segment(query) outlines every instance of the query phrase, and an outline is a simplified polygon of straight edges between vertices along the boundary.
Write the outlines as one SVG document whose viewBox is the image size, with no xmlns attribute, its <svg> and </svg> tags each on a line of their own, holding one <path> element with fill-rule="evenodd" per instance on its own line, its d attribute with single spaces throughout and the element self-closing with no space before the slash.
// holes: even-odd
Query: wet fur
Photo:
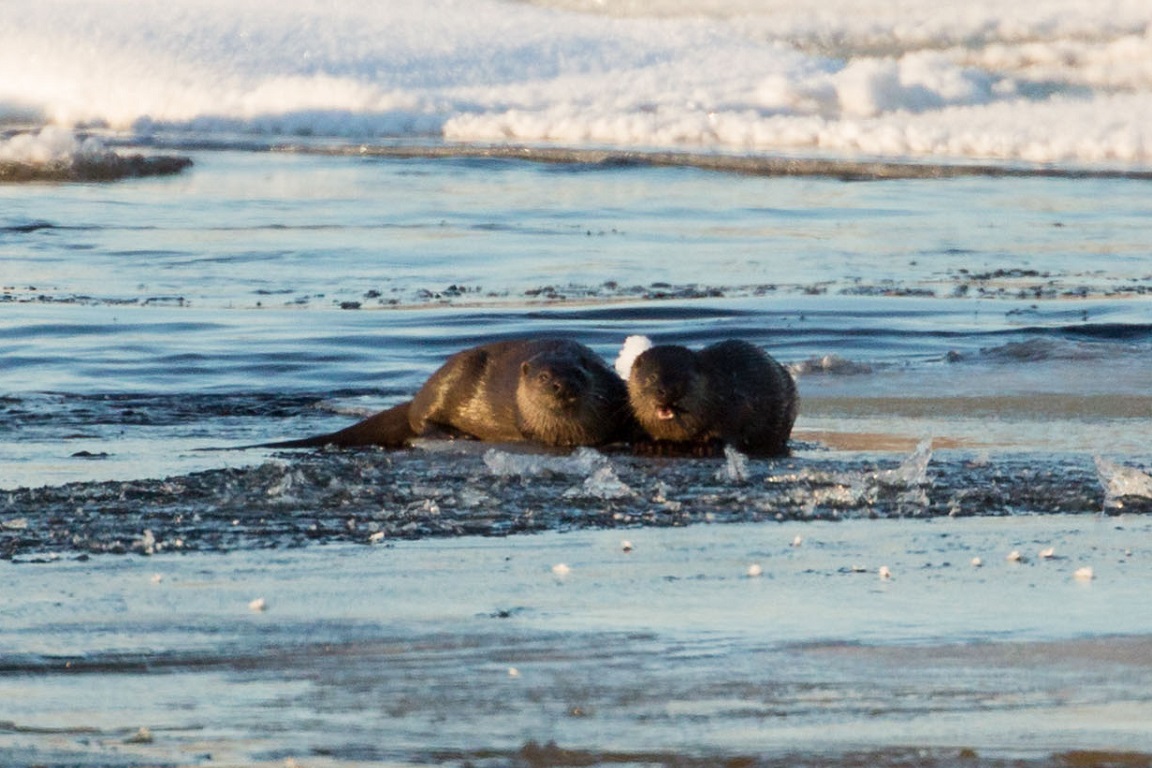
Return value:
<svg viewBox="0 0 1152 768">
<path fill-rule="evenodd" d="M 787 444 L 797 412 L 796 386 L 789 372 L 759 348 L 740 340 L 727 340 L 695 352 L 679 345 L 655 346 L 636 357 L 627 382 L 633 415 L 654 443 L 638 446 L 638 453 L 713 455 L 727 445 L 749 454 L 773 456 L 788 455 Z M 661 410 L 669 418 L 660 418 Z"/>
<path fill-rule="evenodd" d="M 495 342 L 465 350 L 451 356 L 422 386 L 410 402 L 400 404 L 335 433 L 260 446 L 282 448 L 379 446 L 398 449 L 418 437 L 451 435 L 495 442 L 533 441 L 552 446 L 600 445 L 628 439 L 634 430 L 625 385 L 592 350 L 574 341 L 559 339 Z"/>
</svg>

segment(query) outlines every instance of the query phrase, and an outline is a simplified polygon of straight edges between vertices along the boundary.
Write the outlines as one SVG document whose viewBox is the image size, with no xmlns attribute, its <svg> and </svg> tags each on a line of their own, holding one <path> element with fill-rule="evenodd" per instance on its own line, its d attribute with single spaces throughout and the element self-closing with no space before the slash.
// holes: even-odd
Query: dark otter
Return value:
<svg viewBox="0 0 1152 768">
<path fill-rule="evenodd" d="M 258 446 L 276 448 L 381 446 L 394 448 L 406 445 L 412 438 L 446 434 L 496 442 L 533 441 L 552 446 L 600 445 L 629 438 L 633 423 L 628 406 L 626 385 L 590 348 L 570 340 L 546 339 L 498 342 L 471 348 L 452 355 L 423 385 L 412 400 L 390 408 L 349 427 L 330 434 Z"/>
<path fill-rule="evenodd" d="M 796 384 L 787 370 L 758 347 L 740 340 L 728 340 L 707 347 L 698 352 L 676 345 L 655 346 L 641 353 L 632 364 L 628 381 L 629 398 L 634 417 L 657 444 L 642 447 L 657 453 L 680 452 L 702 453 L 714 451 L 717 441 L 747 453 L 772 456 L 788 455 L 787 443 L 797 412 Z"/>
</svg>

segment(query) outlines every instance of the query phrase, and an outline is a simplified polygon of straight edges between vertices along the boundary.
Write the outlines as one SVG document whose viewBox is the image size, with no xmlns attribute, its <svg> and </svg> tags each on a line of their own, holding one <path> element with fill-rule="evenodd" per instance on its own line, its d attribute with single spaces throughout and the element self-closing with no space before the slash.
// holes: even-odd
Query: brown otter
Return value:
<svg viewBox="0 0 1152 768">
<path fill-rule="evenodd" d="M 626 386 L 590 348 L 576 342 L 560 339 L 494 342 L 455 353 L 427 380 L 411 401 L 390 408 L 349 427 L 330 434 L 258 446 L 284 448 L 332 446 L 345 447 L 365 446 L 402 447 L 415 437 L 450 434 L 497 442 L 533 441 L 552 446 L 602 445 L 630 437 L 633 423 L 628 407 Z"/>
<path fill-rule="evenodd" d="M 676 345 L 655 346 L 641 353 L 632 364 L 628 380 L 629 400 L 637 421 L 657 443 L 639 448 L 659 453 L 684 452 L 713 452 L 718 441 L 750 454 L 774 456 L 788 455 L 787 443 L 797 412 L 796 384 L 787 370 L 758 347 L 740 340 L 727 340 L 709 346 L 698 352 Z"/>
</svg>

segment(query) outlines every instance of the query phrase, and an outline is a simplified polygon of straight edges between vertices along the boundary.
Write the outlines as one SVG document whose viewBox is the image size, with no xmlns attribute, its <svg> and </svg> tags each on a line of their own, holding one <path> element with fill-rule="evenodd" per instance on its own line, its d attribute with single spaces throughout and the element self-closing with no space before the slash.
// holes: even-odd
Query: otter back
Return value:
<svg viewBox="0 0 1152 768">
<path fill-rule="evenodd" d="M 595 445 L 621 439 L 631 421 L 624 384 L 590 348 L 576 342 L 559 338 L 497 342 L 470 348 L 452 355 L 428 378 L 411 401 L 394 407 L 332 434 L 260 446 L 288 448 L 332 446 L 342 447 L 373 446 L 401 447 L 415 437 L 451 435 L 496 442 L 535 441 L 550 445 Z M 544 372 L 550 377 L 547 384 L 539 377 Z"/>
</svg>

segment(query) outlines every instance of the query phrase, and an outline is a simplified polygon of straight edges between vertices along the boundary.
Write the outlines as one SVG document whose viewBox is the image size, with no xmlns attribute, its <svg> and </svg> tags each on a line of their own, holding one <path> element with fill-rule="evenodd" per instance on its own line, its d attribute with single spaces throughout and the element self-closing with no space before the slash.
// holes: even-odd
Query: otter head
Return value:
<svg viewBox="0 0 1152 768">
<path fill-rule="evenodd" d="M 707 415 L 707 377 L 696 354 L 681 346 L 666 345 L 654 347 L 640 354 L 632 365 L 628 381 L 629 399 L 634 415 L 644 429 L 655 439 L 682 442 L 695 440 L 703 437 L 709 426 Z"/>
<path fill-rule="evenodd" d="M 605 419 L 596 412 L 597 397 L 595 384 L 582 362 L 569 354 L 544 352 L 522 362 L 516 396 L 520 426 L 525 433 L 542 442 L 553 445 L 581 445 L 599 442 Z"/>
<path fill-rule="evenodd" d="M 532 407 L 552 410 L 569 410 L 578 406 L 581 396 L 587 385 L 587 376 L 581 367 L 567 358 L 555 358 L 547 354 L 539 354 L 525 361 L 521 364 L 520 379 L 517 394 L 518 400 L 522 402 L 530 401 Z"/>
</svg>

